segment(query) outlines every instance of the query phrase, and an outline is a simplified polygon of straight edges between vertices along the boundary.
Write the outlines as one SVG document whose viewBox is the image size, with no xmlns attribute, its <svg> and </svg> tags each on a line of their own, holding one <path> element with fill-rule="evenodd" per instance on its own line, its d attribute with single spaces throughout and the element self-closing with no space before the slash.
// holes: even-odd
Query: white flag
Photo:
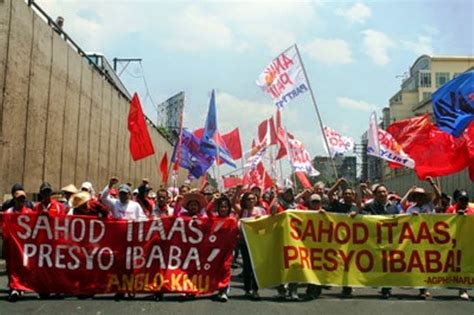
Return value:
<svg viewBox="0 0 474 315">
<path fill-rule="evenodd" d="M 296 49 L 296 44 L 287 49 L 273 60 L 258 77 L 256 84 L 262 88 L 267 93 L 271 96 L 274 103 L 277 107 L 281 108 L 297 96 L 309 90 L 309 86 L 306 80 L 300 58 Z"/>
<path fill-rule="evenodd" d="M 289 145 L 289 153 L 290 159 L 294 172 L 303 172 L 311 176 L 317 176 L 321 174 L 313 167 L 311 156 L 305 148 L 301 141 L 297 140 L 294 136 L 287 132 L 287 141 Z"/>
<path fill-rule="evenodd" d="M 377 113 L 373 112 L 370 117 L 369 123 L 368 138 L 367 154 L 371 155 L 387 160 L 387 161 L 396 163 L 410 168 L 414 168 L 415 164 L 413 159 L 412 159 L 403 151 L 401 147 L 391 134 L 382 129 L 378 129 L 376 114 Z"/>
<path fill-rule="evenodd" d="M 339 133 L 330 127 L 324 126 L 324 132 L 329 145 L 330 154 L 333 158 L 336 154 L 343 154 L 347 152 L 350 152 L 354 150 L 354 142 L 353 138 L 343 136 Z"/>
</svg>

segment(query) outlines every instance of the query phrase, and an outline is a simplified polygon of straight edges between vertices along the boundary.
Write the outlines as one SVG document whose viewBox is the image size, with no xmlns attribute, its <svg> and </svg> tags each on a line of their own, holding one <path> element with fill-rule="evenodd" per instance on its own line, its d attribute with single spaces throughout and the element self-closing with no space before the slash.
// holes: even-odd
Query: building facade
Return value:
<svg viewBox="0 0 474 315">
<path fill-rule="evenodd" d="M 338 177 L 343 177 L 351 183 L 356 183 L 357 177 L 357 161 L 355 156 L 343 156 L 337 155 L 334 159 L 335 164 L 338 175 Z M 327 156 L 316 156 L 313 161 L 314 167 L 322 174 L 317 178 L 329 184 L 333 183 L 336 180 L 331 159 Z"/>
</svg>

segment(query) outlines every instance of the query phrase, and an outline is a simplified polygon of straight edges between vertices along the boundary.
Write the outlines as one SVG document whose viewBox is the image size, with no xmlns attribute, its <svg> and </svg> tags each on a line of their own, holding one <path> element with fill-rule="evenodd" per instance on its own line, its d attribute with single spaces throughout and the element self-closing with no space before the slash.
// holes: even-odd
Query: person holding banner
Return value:
<svg viewBox="0 0 474 315">
<path fill-rule="evenodd" d="M 441 192 L 434 182 L 431 177 L 427 177 L 426 181 L 427 180 L 433 188 L 435 195 L 428 193 L 421 187 L 414 186 L 409 190 L 407 192 L 401 201 L 401 205 L 405 211 L 409 214 L 430 213 L 434 213 L 435 206 L 439 201 L 441 197 Z"/>
<path fill-rule="evenodd" d="M 365 188 L 367 184 L 360 184 L 360 192 L 357 197 L 357 205 L 363 214 L 370 215 L 390 215 L 399 214 L 399 210 L 397 206 L 391 203 L 388 199 L 388 192 L 387 187 L 383 184 L 377 184 L 373 185 L 372 190 L 373 200 L 363 205 L 361 197 L 364 193 Z M 387 287 L 383 287 L 381 291 L 381 295 L 382 299 L 389 299 L 391 295 L 391 288 Z"/>
<path fill-rule="evenodd" d="M 260 300 L 260 296 L 258 292 L 258 287 L 252 266 L 249 250 L 244 238 L 242 231 L 241 232 L 238 245 L 241 251 L 243 263 L 243 274 L 245 297 L 250 298 L 253 300 Z M 240 207 L 234 204 L 234 207 L 240 218 L 248 218 L 253 217 L 257 218 L 266 214 L 265 210 L 263 208 L 256 206 L 257 198 L 252 192 L 245 192 L 240 199 Z M 242 187 L 238 185 L 236 194 L 239 195 Z"/>
<path fill-rule="evenodd" d="M 131 187 L 125 184 L 121 184 L 118 189 L 119 193 L 119 199 L 111 198 L 109 194 L 114 185 L 118 183 L 118 178 L 113 177 L 109 179 L 109 183 L 104 189 L 101 194 L 101 201 L 111 210 L 113 218 L 120 219 L 135 220 L 142 219 L 146 219 L 147 217 L 139 204 L 131 199 Z"/>
<path fill-rule="evenodd" d="M 34 212 L 39 213 L 46 214 L 54 216 L 64 216 L 65 212 L 63 204 L 52 198 L 51 197 L 53 191 L 51 186 L 48 182 L 43 182 L 40 187 L 39 193 L 40 197 L 40 202 L 33 208 Z"/>
<path fill-rule="evenodd" d="M 201 193 L 197 192 L 188 192 L 183 197 L 183 203 L 182 201 L 183 206 L 180 211 L 179 216 L 190 217 L 208 217 L 205 210 L 207 203 L 205 197 Z"/>
<path fill-rule="evenodd" d="M 223 218 L 232 217 L 232 208 L 230 199 L 227 196 L 223 195 L 216 199 L 214 203 L 215 205 L 215 213 L 219 218 Z M 221 302 L 227 302 L 228 300 L 228 296 L 230 289 L 230 283 L 226 288 L 220 289 L 217 296 L 217 300 Z"/>
<path fill-rule="evenodd" d="M 14 213 L 29 214 L 34 213 L 32 209 L 28 207 L 26 202 L 27 198 L 26 194 L 24 190 L 16 190 L 13 196 L 13 202 L 14 200 L 13 206 L 8 209 L 7 209 L 5 213 Z M 11 289 L 10 288 L 8 297 L 8 301 L 12 302 L 16 302 L 22 294 L 24 292 L 17 290 Z M 8 246 L 8 243 L 5 243 L 4 246 Z"/>
<path fill-rule="evenodd" d="M 280 213 L 287 210 L 298 209 L 304 209 L 301 205 L 297 203 L 293 191 L 293 187 L 285 187 L 284 189 L 272 203 L 270 209 L 271 214 Z M 290 300 L 295 301 L 299 300 L 297 291 L 298 287 L 298 283 L 288 283 L 288 292 Z M 277 299 L 285 300 L 287 291 L 285 285 L 281 285 L 277 287 Z"/>
<path fill-rule="evenodd" d="M 162 188 L 157 191 L 157 198 L 155 206 L 153 210 L 152 217 L 173 216 L 174 209 L 169 205 L 171 198 L 168 192 L 165 188 Z"/>
<path fill-rule="evenodd" d="M 349 214 L 350 216 L 354 216 L 358 213 L 358 209 L 355 203 L 355 194 L 352 188 L 348 187 L 347 179 L 343 178 L 339 178 L 336 182 L 330 189 L 327 194 L 329 202 L 328 212 L 345 214 Z M 343 298 L 352 298 L 353 289 L 347 286 L 343 286 L 341 294 Z M 315 286 L 316 288 L 311 288 L 311 295 L 318 297 L 321 293 L 321 286 Z M 339 195 L 337 192 L 341 186 L 343 187 L 342 194 L 342 200 L 334 197 Z"/>
<path fill-rule="evenodd" d="M 91 216 L 101 218 L 107 218 L 109 215 L 109 209 L 103 204 L 96 200 L 92 198 L 91 194 L 85 191 L 80 191 L 70 197 L 69 201 L 69 205 L 70 209 L 67 215 L 76 215 Z"/>
</svg>

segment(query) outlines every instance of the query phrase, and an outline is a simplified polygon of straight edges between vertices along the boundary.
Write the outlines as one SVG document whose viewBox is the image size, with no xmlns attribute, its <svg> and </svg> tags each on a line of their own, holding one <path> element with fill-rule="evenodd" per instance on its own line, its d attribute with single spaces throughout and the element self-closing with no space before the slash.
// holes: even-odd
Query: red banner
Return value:
<svg viewBox="0 0 474 315">
<path fill-rule="evenodd" d="M 14 289 L 44 293 L 87 294 L 125 292 L 145 293 L 158 292 L 178 292 L 198 294 L 212 293 L 229 285 L 231 277 L 230 266 L 238 232 L 236 219 L 201 218 L 197 219 L 177 217 L 159 218 L 147 221 L 131 222 L 120 220 L 102 220 L 79 216 L 57 217 L 53 218 L 43 215 L 29 215 L 9 214 L 4 216 L 3 230 L 10 287 Z"/>
</svg>

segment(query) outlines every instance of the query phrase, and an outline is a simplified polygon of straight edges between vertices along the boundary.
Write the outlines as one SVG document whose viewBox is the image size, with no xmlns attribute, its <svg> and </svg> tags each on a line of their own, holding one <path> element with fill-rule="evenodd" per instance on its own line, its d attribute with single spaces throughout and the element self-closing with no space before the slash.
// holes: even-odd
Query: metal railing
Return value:
<svg viewBox="0 0 474 315">
<path fill-rule="evenodd" d="M 88 61 L 89 65 L 93 67 L 93 69 L 100 73 L 101 77 L 113 86 L 119 93 L 121 95 L 130 102 L 129 96 L 124 93 L 117 85 L 107 74 L 104 70 L 97 65 L 86 53 L 62 28 L 33 0 L 26 0 L 28 6 L 32 8 L 39 16 L 46 20 L 47 24 L 57 31 L 62 38 L 84 59 Z M 153 128 L 165 139 L 172 145 L 174 145 L 163 132 L 144 114 L 145 119 L 149 125 Z"/>
</svg>

